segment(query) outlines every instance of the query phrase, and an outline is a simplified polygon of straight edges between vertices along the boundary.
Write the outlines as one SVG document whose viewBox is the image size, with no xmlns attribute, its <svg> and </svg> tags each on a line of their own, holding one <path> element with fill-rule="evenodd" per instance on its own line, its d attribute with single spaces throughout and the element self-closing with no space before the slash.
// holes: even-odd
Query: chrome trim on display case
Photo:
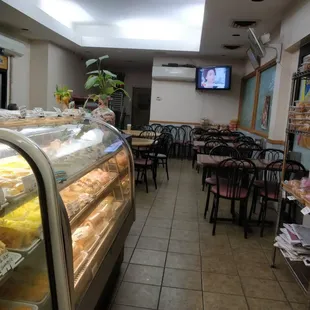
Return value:
<svg viewBox="0 0 310 310">
<path fill-rule="evenodd" d="M 63 263 L 65 260 L 65 255 L 63 241 L 61 219 L 59 207 L 57 200 L 57 192 L 58 192 L 53 172 L 50 161 L 38 145 L 23 135 L 15 131 L 7 129 L 0 129 L 0 142 L 8 145 L 17 151 L 22 153 L 22 155 L 26 155 L 25 158 L 35 172 L 36 180 L 38 177 L 42 178 L 43 184 L 38 183 L 40 193 L 39 198 L 40 200 L 42 185 L 44 186 L 43 197 L 45 196 L 47 209 L 46 210 L 48 217 L 48 228 L 51 233 L 50 236 L 53 264 L 53 268 L 57 298 L 57 305 L 59 310 L 72 310 L 72 301 L 68 284 L 67 273 L 66 267 Z"/>
</svg>

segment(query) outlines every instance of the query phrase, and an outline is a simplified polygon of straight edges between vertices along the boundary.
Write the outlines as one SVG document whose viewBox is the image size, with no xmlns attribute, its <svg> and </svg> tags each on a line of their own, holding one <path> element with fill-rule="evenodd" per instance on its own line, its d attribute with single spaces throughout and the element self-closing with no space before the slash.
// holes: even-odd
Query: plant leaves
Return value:
<svg viewBox="0 0 310 310">
<path fill-rule="evenodd" d="M 110 97 L 109 95 L 105 94 L 100 94 L 99 98 L 100 96 L 100 99 L 104 100 Z"/>
<path fill-rule="evenodd" d="M 93 70 L 95 71 L 91 71 L 85 74 L 88 74 L 86 75 L 94 74 L 98 74 L 101 72 L 97 70 Z"/>
<path fill-rule="evenodd" d="M 104 59 L 108 59 L 110 57 L 107 55 L 106 55 L 99 57 L 99 59 L 100 61 Z"/>
<path fill-rule="evenodd" d="M 105 94 L 110 95 L 114 93 L 115 92 L 114 87 L 107 87 L 104 91 Z"/>
<path fill-rule="evenodd" d="M 122 91 L 129 99 L 130 101 L 131 99 L 128 93 L 127 94 L 127 90 L 126 92 L 123 88 L 118 88 L 114 90 L 117 91 Z"/>
<path fill-rule="evenodd" d="M 113 74 L 113 73 L 107 70 L 102 70 L 105 74 L 111 76 L 111 77 L 115 77 L 116 79 L 117 75 Z"/>
<path fill-rule="evenodd" d="M 95 59 L 91 59 L 87 60 L 85 64 L 86 64 L 86 67 L 88 67 L 93 64 L 97 62 L 99 60 Z"/>
<path fill-rule="evenodd" d="M 85 84 L 85 87 L 87 90 L 93 87 L 99 86 L 98 85 L 99 83 L 98 76 L 96 76 L 92 75 L 91 77 L 90 75 Z"/>
</svg>

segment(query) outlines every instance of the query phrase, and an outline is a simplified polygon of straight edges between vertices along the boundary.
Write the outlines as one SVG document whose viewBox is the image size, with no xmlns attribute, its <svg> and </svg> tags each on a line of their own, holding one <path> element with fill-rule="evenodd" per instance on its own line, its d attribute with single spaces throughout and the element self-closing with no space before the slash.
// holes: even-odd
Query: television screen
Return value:
<svg viewBox="0 0 310 310">
<path fill-rule="evenodd" d="M 211 67 L 197 68 L 196 71 L 196 89 L 201 90 L 229 90 L 231 87 L 231 67 L 229 66 L 209 66 Z"/>
</svg>

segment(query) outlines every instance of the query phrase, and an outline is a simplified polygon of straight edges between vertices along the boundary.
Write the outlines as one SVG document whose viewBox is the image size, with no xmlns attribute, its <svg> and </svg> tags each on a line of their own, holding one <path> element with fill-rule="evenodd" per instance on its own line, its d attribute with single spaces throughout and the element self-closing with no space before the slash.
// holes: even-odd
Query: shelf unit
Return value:
<svg viewBox="0 0 310 310">
<path fill-rule="evenodd" d="M 310 267 L 305 266 L 304 262 L 300 261 L 292 261 L 283 255 L 283 253 L 280 249 L 279 251 L 283 257 L 296 281 L 306 295 L 308 299 L 308 309 L 310 309 Z M 280 229 L 282 225 L 283 204 L 282 203 L 283 199 L 287 199 L 287 196 L 294 196 L 295 199 L 294 202 L 298 207 L 302 209 L 305 205 L 306 202 L 302 199 L 294 194 L 286 185 L 282 179 L 282 189 L 286 196 L 279 199 L 278 215 L 277 217 L 276 232 L 276 236 L 280 233 Z M 298 84 L 303 80 L 310 80 L 310 71 L 305 71 L 303 72 L 299 71 L 292 75 L 292 81 L 290 103 L 290 110 L 296 108 L 296 104 L 295 100 L 298 88 Z M 310 136 L 310 131 L 305 131 L 297 129 L 296 130 L 291 128 L 290 117 L 289 113 L 287 120 L 287 125 L 285 142 L 284 153 L 282 177 L 284 178 L 286 165 L 285 164 L 287 156 L 289 149 L 289 141 L 290 135 L 294 134 L 295 135 Z M 272 267 L 275 268 L 276 266 L 276 255 L 277 249 L 275 246 L 274 248 L 272 260 Z M 295 112 L 300 114 L 303 112 Z"/>
</svg>

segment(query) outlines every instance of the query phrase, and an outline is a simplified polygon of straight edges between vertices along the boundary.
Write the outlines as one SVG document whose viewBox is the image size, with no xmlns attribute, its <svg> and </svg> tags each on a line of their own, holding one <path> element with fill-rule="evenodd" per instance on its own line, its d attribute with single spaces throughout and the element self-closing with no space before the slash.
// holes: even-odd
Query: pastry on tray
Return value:
<svg viewBox="0 0 310 310">
<path fill-rule="evenodd" d="M 87 250 L 92 246 L 95 241 L 95 237 L 96 238 L 94 229 L 90 225 L 86 225 L 77 228 L 72 235 L 72 239 L 75 243 L 83 248 L 83 250 Z"/>
</svg>

